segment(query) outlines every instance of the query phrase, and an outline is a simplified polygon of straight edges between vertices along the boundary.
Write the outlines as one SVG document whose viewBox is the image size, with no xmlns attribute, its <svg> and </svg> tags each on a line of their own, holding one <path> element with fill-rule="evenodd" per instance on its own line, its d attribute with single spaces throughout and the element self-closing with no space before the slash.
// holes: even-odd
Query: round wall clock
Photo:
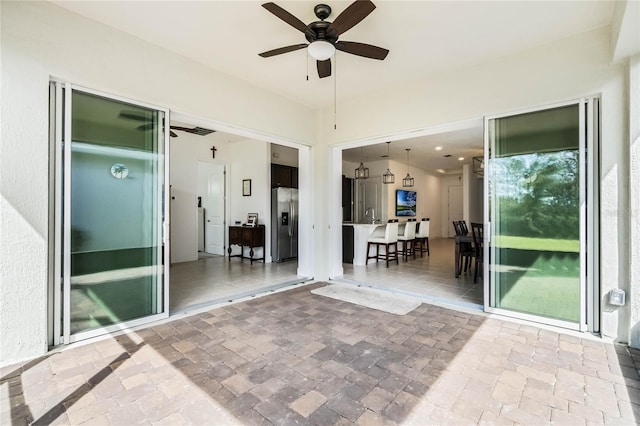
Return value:
<svg viewBox="0 0 640 426">
<path fill-rule="evenodd" d="M 111 168 L 110 171 L 112 176 L 117 179 L 125 179 L 128 175 L 129 171 L 127 167 L 123 164 L 119 163 L 115 163 Z"/>
</svg>

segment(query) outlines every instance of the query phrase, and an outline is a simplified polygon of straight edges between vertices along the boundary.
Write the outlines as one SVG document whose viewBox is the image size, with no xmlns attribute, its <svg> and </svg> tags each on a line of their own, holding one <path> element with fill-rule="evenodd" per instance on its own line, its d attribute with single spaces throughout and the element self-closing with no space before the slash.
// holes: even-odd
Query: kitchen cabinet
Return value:
<svg viewBox="0 0 640 426">
<path fill-rule="evenodd" d="M 271 187 L 274 188 L 280 187 L 293 188 L 298 188 L 298 168 L 284 165 L 276 164 L 271 163 Z"/>
</svg>

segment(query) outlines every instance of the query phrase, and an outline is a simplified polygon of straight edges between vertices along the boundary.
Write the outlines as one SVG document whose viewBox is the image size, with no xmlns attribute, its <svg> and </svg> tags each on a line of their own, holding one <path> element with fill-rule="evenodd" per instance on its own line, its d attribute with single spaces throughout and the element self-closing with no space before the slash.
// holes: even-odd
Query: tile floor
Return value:
<svg viewBox="0 0 640 426">
<path fill-rule="evenodd" d="M 235 258 L 229 259 L 222 256 L 209 255 L 201 258 L 197 261 L 172 264 L 170 272 L 170 309 L 172 313 L 195 308 L 204 305 L 239 298 L 243 295 L 285 283 L 302 282 L 305 278 L 297 276 L 297 264 L 296 260 L 279 263 L 272 263 L 252 262 Z"/>
<path fill-rule="evenodd" d="M 400 259 L 398 264 L 391 263 L 387 269 L 384 262 L 372 263 L 365 266 L 355 266 L 351 264 L 343 264 L 344 273 L 343 280 L 367 284 L 377 288 L 395 290 L 399 290 L 405 293 L 436 301 L 452 301 L 479 305 L 483 305 L 483 280 L 473 283 L 473 270 L 464 272 L 457 280 L 454 275 L 454 263 L 455 243 L 453 239 L 441 239 L 430 239 L 430 256 L 424 255 L 415 259 L 410 258 L 406 262 Z"/>
<path fill-rule="evenodd" d="M 305 278 L 297 275 L 297 262 L 268 263 L 241 261 L 235 258 L 230 261 L 221 256 L 208 255 L 197 261 L 174 264 L 171 269 L 170 306 L 171 312 L 177 312 L 192 308 L 196 308 L 252 293 L 284 283 L 302 282 Z M 340 280 L 403 293 L 420 297 L 424 300 L 445 303 L 453 301 L 464 304 L 483 305 L 483 282 L 474 283 L 472 270 L 455 279 L 453 269 L 455 244 L 453 239 L 433 239 L 430 243 L 431 254 L 404 262 L 400 260 L 398 265 L 392 264 L 387 269 L 382 262 L 361 266 L 343 264 L 344 274 Z"/>
<path fill-rule="evenodd" d="M 637 424 L 640 420 L 640 351 L 613 345 L 582 335 L 575 335 L 423 303 L 407 315 L 399 316 L 315 295 L 309 291 L 323 283 L 315 283 L 240 303 L 232 304 L 115 337 L 73 348 L 0 370 L 0 424 L 56 424 L 121 425 L 144 424 L 181 425 L 359 424 L 364 425 L 425 424 L 525 424 L 536 425 Z"/>
</svg>

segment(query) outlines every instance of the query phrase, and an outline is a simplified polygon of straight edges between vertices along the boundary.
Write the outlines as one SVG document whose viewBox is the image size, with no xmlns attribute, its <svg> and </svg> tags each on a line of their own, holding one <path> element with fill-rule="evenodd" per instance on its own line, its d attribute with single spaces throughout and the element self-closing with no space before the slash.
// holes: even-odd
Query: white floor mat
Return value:
<svg viewBox="0 0 640 426">
<path fill-rule="evenodd" d="M 422 303 L 408 296 L 399 295 L 384 291 L 364 287 L 360 287 L 344 284 L 331 284 L 326 286 L 315 289 L 311 291 L 314 294 L 332 298 L 398 315 L 405 315 L 412 311 Z"/>
</svg>

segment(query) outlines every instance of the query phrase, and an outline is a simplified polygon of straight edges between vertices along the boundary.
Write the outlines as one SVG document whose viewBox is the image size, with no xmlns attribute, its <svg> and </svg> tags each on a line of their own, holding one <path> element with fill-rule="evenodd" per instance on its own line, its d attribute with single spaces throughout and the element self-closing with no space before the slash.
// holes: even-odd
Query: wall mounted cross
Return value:
<svg viewBox="0 0 640 426">
<path fill-rule="evenodd" d="M 212 158 L 216 159 L 215 158 L 215 154 L 217 150 L 215 147 L 216 146 L 211 146 L 213 147 L 209 149 L 212 151 Z"/>
</svg>

